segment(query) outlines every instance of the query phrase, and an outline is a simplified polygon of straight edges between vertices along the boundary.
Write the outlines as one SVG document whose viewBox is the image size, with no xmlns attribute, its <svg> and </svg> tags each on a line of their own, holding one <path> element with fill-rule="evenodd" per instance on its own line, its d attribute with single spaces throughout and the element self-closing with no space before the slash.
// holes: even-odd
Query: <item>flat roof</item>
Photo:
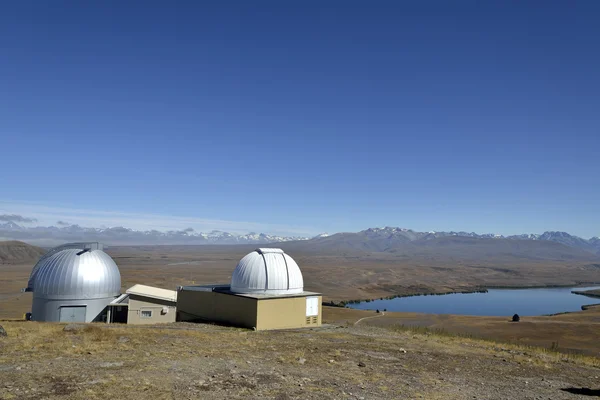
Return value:
<svg viewBox="0 0 600 400">
<path fill-rule="evenodd" d="M 173 290 L 170 290 L 154 287 L 138 284 L 136 284 L 127 290 L 126 294 L 136 295 L 146 297 L 173 302 L 177 302 L 177 292 Z"/>
<path fill-rule="evenodd" d="M 180 286 L 179 285 L 178 290 L 192 291 L 206 291 L 211 292 L 216 290 L 217 289 L 221 290 L 224 289 L 229 289 L 230 285 L 228 284 L 212 284 L 210 285 L 200 285 L 184 286 Z"/>
<path fill-rule="evenodd" d="M 315 296 L 320 296 L 320 293 L 305 291 L 299 293 L 287 294 L 271 294 L 249 293 L 235 293 L 228 290 L 220 290 L 216 292 L 223 293 L 243 297 L 258 299 L 265 299 L 288 298 L 302 297 Z"/>
<path fill-rule="evenodd" d="M 180 287 L 180 290 L 191 291 L 201 291 L 216 292 L 231 295 L 249 298 L 260 299 L 290 298 L 301 297 L 314 296 L 318 296 L 322 295 L 321 293 L 305 291 L 299 293 L 285 294 L 273 294 L 251 293 L 238 293 L 230 291 L 230 285 L 226 284 L 219 285 L 206 285 L 184 286 Z"/>
</svg>

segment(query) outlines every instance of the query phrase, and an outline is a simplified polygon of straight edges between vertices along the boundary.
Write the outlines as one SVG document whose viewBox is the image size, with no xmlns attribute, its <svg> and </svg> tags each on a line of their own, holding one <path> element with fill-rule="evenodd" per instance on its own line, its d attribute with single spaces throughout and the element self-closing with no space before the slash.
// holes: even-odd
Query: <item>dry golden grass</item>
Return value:
<svg viewBox="0 0 600 400">
<path fill-rule="evenodd" d="M 594 356 L 600 355 L 600 307 L 576 313 L 561 314 L 555 316 L 523 317 L 519 323 L 509 322 L 509 318 L 499 317 L 490 317 L 391 312 L 361 321 L 360 324 L 385 327 L 396 326 L 401 326 L 418 329 L 425 328 L 435 332 L 439 332 L 466 337 L 479 338 L 514 344 L 557 350 L 563 353 L 581 353 Z M 323 321 L 330 323 L 342 323 L 350 325 L 362 318 L 377 315 L 372 311 L 368 311 L 334 307 L 323 307 Z"/>
<path fill-rule="evenodd" d="M 416 328 L 393 326 L 382 328 L 368 327 L 332 328 L 317 330 L 258 332 L 209 325 L 177 324 L 166 326 L 112 326 L 89 324 L 80 330 L 65 333 L 63 324 L 24 322 L 6 322 L 7 337 L 0 341 L 0 381 L 11 383 L 0 387 L 0 399 L 30 398 L 65 399 L 138 398 L 142 396 L 155 399 L 182 398 L 280 398 L 286 393 L 289 397 L 328 399 L 351 397 L 380 398 L 460 398 L 486 397 L 490 392 L 479 381 L 492 386 L 507 398 L 518 398 L 524 395 L 542 395 L 546 398 L 562 398 L 561 387 L 546 384 L 554 381 L 576 386 L 586 385 L 588 376 L 597 374 L 598 359 L 586 356 L 564 355 L 548 350 L 513 344 L 505 344 Z M 527 376 L 532 382 L 525 388 L 520 382 L 521 376 Z M 364 362 L 367 366 L 359 367 L 358 362 Z"/>
<path fill-rule="evenodd" d="M 399 332 L 405 332 L 427 336 L 449 348 L 458 340 L 461 344 L 483 349 L 505 352 L 514 355 L 513 359 L 524 361 L 534 361 L 545 365 L 562 362 L 568 362 L 588 365 L 594 367 L 600 367 L 600 358 L 598 357 L 577 353 L 566 353 L 558 351 L 558 348 L 550 348 L 506 342 L 489 338 L 479 338 L 464 334 L 450 332 L 443 329 L 430 329 L 425 327 L 421 327 L 398 325 L 393 325 L 388 328 Z"/>
</svg>

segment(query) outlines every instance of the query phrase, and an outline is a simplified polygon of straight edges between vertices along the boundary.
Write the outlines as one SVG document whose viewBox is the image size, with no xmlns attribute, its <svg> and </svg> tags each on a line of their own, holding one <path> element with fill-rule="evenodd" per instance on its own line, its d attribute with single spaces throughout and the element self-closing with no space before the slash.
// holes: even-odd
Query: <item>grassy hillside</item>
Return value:
<svg viewBox="0 0 600 400">
<path fill-rule="evenodd" d="M 599 362 L 596 358 L 565 355 L 546 350 L 400 329 L 347 325 L 335 325 L 321 329 L 271 332 L 257 332 L 200 324 L 178 324 L 150 327 L 90 325 L 78 331 L 64 332 L 61 324 L 9 322 L 3 324 L 9 336 L 0 339 L 0 399 L 171 399 L 220 398 L 243 399 L 398 399 L 402 398 L 449 399 L 485 398 L 504 399 L 570 399 L 581 390 L 590 391 L 596 388 Z"/>
<path fill-rule="evenodd" d="M 36 261 L 45 253 L 45 250 L 39 247 L 33 246 L 23 242 L 17 241 L 0 241 L 0 264 L 13 264 Z"/>
<path fill-rule="evenodd" d="M 598 356 L 600 352 L 600 342 L 597 335 L 600 330 L 600 307 L 596 306 L 580 312 L 566 313 L 549 316 L 521 317 L 520 323 L 512 323 L 510 316 L 501 317 L 452 315 L 444 314 L 431 314 L 404 312 L 386 312 L 378 314 L 372 311 L 368 311 L 334 307 L 324 307 L 324 314 L 327 321 L 344 322 L 353 323 L 358 320 L 363 319 L 359 324 L 386 327 L 395 327 L 401 326 L 426 332 L 443 332 L 450 335 L 469 337 L 483 338 L 500 342 L 508 342 L 541 347 L 567 353 L 577 353 Z"/>
</svg>

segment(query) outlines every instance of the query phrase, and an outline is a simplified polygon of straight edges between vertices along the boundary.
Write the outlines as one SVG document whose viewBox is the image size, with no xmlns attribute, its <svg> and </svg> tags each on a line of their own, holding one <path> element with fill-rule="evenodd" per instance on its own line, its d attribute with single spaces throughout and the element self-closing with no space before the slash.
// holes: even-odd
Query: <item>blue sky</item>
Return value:
<svg viewBox="0 0 600 400">
<path fill-rule="evenodd" d="M 0 212 L 34 215 L 44 225 L 59 219 L 90 226 L 227 229 L 231 231 L 306 234 L 355 230 L 388 225 L 424 230 L 461 230 L 507 234 L 561 229 L 585 237 L 600 235 L 600 51 L 599 3 L 590 1 L 404 2 L 312 1 L 206 2 L 30 2 L 3 3 L 0 17 Z"/>
</svg>

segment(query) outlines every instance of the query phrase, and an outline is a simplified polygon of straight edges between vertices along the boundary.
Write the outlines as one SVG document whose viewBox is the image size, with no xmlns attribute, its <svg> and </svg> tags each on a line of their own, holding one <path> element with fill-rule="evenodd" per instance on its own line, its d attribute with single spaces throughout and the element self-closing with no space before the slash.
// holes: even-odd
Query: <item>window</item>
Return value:
<svg viewBox="0 0 600 400">
<path fill-rule="evenodd" d="M 152 316 L 152 311 L 150 310 L 142 310 L 141 313 L 141 318 L 151 318 Z"/>
</svg>

